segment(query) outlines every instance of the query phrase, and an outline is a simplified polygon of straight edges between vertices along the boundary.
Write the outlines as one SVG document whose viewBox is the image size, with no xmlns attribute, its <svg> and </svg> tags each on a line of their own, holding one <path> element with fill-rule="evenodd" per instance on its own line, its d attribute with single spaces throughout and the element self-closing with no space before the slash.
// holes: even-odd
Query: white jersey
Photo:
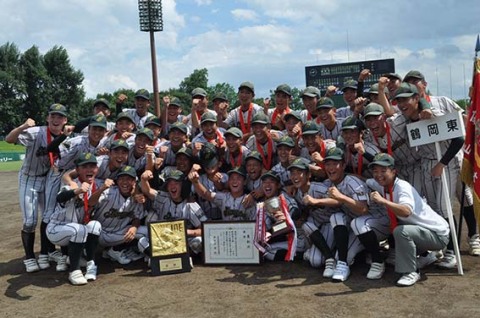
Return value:
<svg viewBox="0 0 480 318">
<path fill-rule="evenodd" d="M 127 161 L 127 165 L 131 166 L 132 167 L 136 170 L 138 174 L 142 173 L 145 169 L 147 161 L 147 158 L 148 154 L 146 153 L 140 157 L 136 158 L 134 152 L 134 148 L 130 149 Z M 153 153 L 152 156 L 152 161 L 156 160 L 155 159 L 155 155 Z"/>
<path fill-rule="evenodd" d="M 135 202 L 132 196 L 125 198 L 120 192 L 118 186 L 112 186 L 101 194 L 98 202 L 93 211 L 94 219 L 100 222 L 102 226 L 102 230 L 106 232 L 116 232 L 126 228 L 130 225 L 133 219 L 141 219 L 146 215 L 142 204 Z"/>
<path fill-rule="evenodd" d="M 258 151 L 262 156 L 266 158 L 268 154 L 268 147 L 269 141 L 268 141 L 263 144 L 257 144 L 255 135 L 253 135 L 247 140 L 246 145 L 246 147 L 251 151 Z M 272 142 L 272 159 L 271 166 L 269 167 L 264 167 L 265 169 L 270 170 L 278 161 L 278 160 L 276 152 L 277 147 L 276 142 L 272 139 L 268 139 L 273 141 Z M 258 145 L 259 145 L 262 150 L 257 149 Z M 262 155 L 262 151 L 263 153 L 265 155 Z"/>
<path fill-rule="evenodd" d="M 109 162 L 110 158 L 107 154 L 102 156 L 98 156 L 97 159 L 98 172 L 97 173 L 96 178 L 104 180 L 109 179 L 115 180 L 118 173 L 121 169 L 121 167 L 112 171 L 109 167 Z"/>
<path fill-rule="evenodd" d="M 140 116 L 135 108 L 130 108 L 128 109 L 123 109 L 122 112 L 124 112 L 128 114 L 133 120 L 134 124 L 135 123 L 137 131 L 138 130 L 144 128 L 145 123 L 149 117 L 155 116 L 155 115 L 149 112 L 144 116 Z"/>
<path fill-rule="evenodd" d="M 67 139 L 59 145 L 60 154 L 59 159 L 57 162 L 57 165 L 60 170 L 69 170 L 75 168 L 75 159 L 82 153 L 90 153 L 95 154 L 103 145 L 103 141 L 107 139 L 105 137 L 101 140 L 97 146 L 91 145 L 88 136 L 76 136 L 78 137 L 69 138 Z"/>
<path fill-rule="evenodd" d="M 83 224 L 85 213 L 84 197 L 86 194 L 89 199 L 91 195 L 93 187 L 90 187 L 90 190 L 87 192 L 74 197 L 66 202 L 62 203 L 58 203 L 55 207 L 55 210 L 50 219 L 50 223 L 60 225 L 64 225 L 70 223 L 76 223 Z M 102 185 L 104 181 L 96 179 L 95 182 L 95 189 L 99 189 Z M 72 190 L 70 186 L 66 185 L 61 188 L 60 193 L 64 191 L 68 191 Z M 77 179 L 72 180 L 80 187 L 82 183 Z"/>
<path fill-rule="evenodd" d="M 207 219 L 198 203 L 190 203 L 185 200 L 179 203 L 172 201 L 168 193 L 161 191 L 156 191 L 156 192 L 153 204 L 153 209 L 155 214 L 155 218 L 150 218 L 151 222 L 155 220 L 160 221 L 174 220 L 185 219 L 187 222 L 187 229 L 199 228 L 202 222 L 206 221 Z"/>
<path fill-rule="evenodd" d="M 240 106 L 228 112 L 227 118 L 223 121 L 230 127 L 236 127 L 240 129 L 242 129 L 241 125 L 240 120 L 239 112 L 241 112 L 241 106 Z M 263 108 L 260 106 L 254 103 L 252 103 L 253 105 L 251 114 L 250 121 L 251 122 L 254 115 L 260 112 L 263 112 Z M 243 121 L 245 126 L 245 128 L 247 128 L 249 120 L 248 115 L 248 110 L 242 112 Z M 251 125 L 250 127 L 250 131 L 247 131 L 251 133 Z M 245 134 L 246 132 L 242 132 Z"/>
<path fill-rule="evenodd" d="M 259 188 L 260 188 L 262 183 L 261 178 L 259 178 L 256 180 L 251 180 L 251 179 L 247 177 L 247 180 L 246 187 L 248 191 L 249 192 L 250 192 Z"/>
<path fill-rule="evenodd" d="M 221 128 L 217 128 L 217 133 L 215 138 L 214 139 L 218 146 L 219 145 L 220 146 L 225 143 L 224 135 L 225 131 L 225 129 Z M 204 135 L 203 132 L 201 132 L 195 136 L 192 140 L 192 143 L 200 143 L 205 144 L 213 141 L 209 141 Z"/>
<path fill-rule="evenodd" d="M 176 154 L 173 150 L 171 146 L 171 142 L 167 140 L 168 141 L 165 141 L 161 142 L 159 147 L 165 146 L 168 147 L 168 151 L 165 154 L 163 162 L 163 166 L 175 166 L 176 164 Z M 180 149 L 187 146 L 185 144 L 184 145 L 183 143 L 182 146 L 178 149 Z"/>
<path fill-rule="evenodd" d="M 47 143 L 47 126 L 39 126 L 35 127 L 31 127 L 24 130 L 18 137 L 17 143 L 26 147 L 26 151 L 22 166 L 20 173 L 30 176 L 46 176 L 51 166 L 49 156 L 46 151 Z"/>
<path fill-rule="evenodd" d="M 338 137 L 341 136 L 342 126 L 342 124 L 344 120 L 343 118 L 338 118 L 337 117 L 335 126 L 330 130 L 328 129 L 322 124 L 319 125 L 320 132 L 323 139 L 326 139 L 337 140 Z"/>
<path fill-rule="evenodd" d="M 336 118 L 339 119 L 344 119 L 348 117 L 353 115 L 353 111 L 349 105 L 336 109 Z"/>
<path fill-rule="evenodd" d="M 283 186 L 287 185 L 291 185 L 290 175 L 290 171 L 279 162 L 279 163 L 274 166 L 273 166 L 271 170 L 277 173 L 280 178 L 281 184 Z"/>
<path fill-rule="evenodd" d="M 336 147 L 336 142 L 333 140 L 323 140 L 323 142 L 324 150 L 323 148 L 321 152 L 320 150 L 320 155 L 323 157 L 325 157 L 329 149 Z M 300 151 L 300 157 L 307 159 L 312 162 L 313 162 L 313 160 L 309 151 L 307 148 L 303 147 Z"/>
<path fill-rule="evenodd" d="M 200 206 L 209 220 L 216 220 L 221 218 L 222 216 L 221 210 L 219 209 L 217 204 L 214 203 L 199 197 L 198 202 Z M 213 181 L 209 179 L 205 173 L 200 175 L 199 180 L 200 184 L 202 184 L 210 193 L 218 192 Z M 226 184 L 228 180 L 228 174 L 222 173 L 221 183 Z"/>
<path fill-rule="evenodd" d="M 318 227 L 323 224 L 330 222 L 330 217 L 334 209 L 326 207 L 308 206 L 303 205 L 303 197 L 306 195 L 299 189 L 298 189 L 295 196 L 295 199 L 300 209 L 303 211 L 307 210 L 309 215 L 313 220 L 315 225 Z M 324 183 L 318 182 L 311 182 L 307 194 L 316 199 L 328 198 L 328 187 Z"/>
<path fill-rule="evenodd" d="M 384 191 L 384 187 L 380 185 L 373 179 L 368 179 L 367 184 L 372 190 L 377 191 L 385 197 L 393 202 L 407 206 L 411 209 L 412 214 L 407 217 L 403 217 L 397 216 L 399 224 L 417 225 L 435 232 L 439 235 L 448 236 L 450 231 L 448 222 L 437 213 L 423 200 L 415 189 L 407 182 L 396 177 L 393 188 L 393 198 L 390 198 L 390 195 Z"/>
<path fill-rule="evenodd" d="M 317 116 L 316 118 L 312 118 L 312 117 L 309 113 L 307 109 L 303 109 L 300 113 L 300 117 L 303 124 L 308 121 L 315 121 L 319 126 L 321 123 L 320 118 Z"/>
<path fill-rule="evenodd" d="M 250 150 L 243 145 L 241 147 L 241 159 L 239 159 L 240 156 L 235 157 L 231 155 L 229 149 L 225 148 L 224 162 L 226 165 L 227 170 L 229 170 L 234 167 L 241 166 L 245 166 L 245 162 L 246 158 L 250 152 Z"/>
<path fill-rule="evenodd" d="M 367 158 L 373 158 L 376 154 L 381 152 L 379 148 L 378 148 L 373 144 L 369 142 L 365 141 L 363 144 L 365 154 L 361 155 L 358 152 L 352 153 L 348 145 L 345 150 L 345 154 L 346 172 L 352 173 L 363 176 L 367 178 L 372 177 L 371 171 L 368 169 L 368 165 L 370 162 Z M 362 168 L 359 167 L 360 162 L 360 158 L 362 158 Z"/>
<path fill-rule="evenodd" d="M 213 202 L 220 210 L 222 215 L 222 220 L 227 221 L 250 221 L 256 219 L 256 210 L 255 205 L 247 209 L 243 207 L 242 202 L 246 195 L 245 194 L 237 198 L 233 197 L 230 192 L 211 192 L 214 199 Z"/>
<path fill-rule="evenodd" d="M 190 132 L 191 136 L 195 136 L 201 132 L 201 128 L 200 123 L 201 122 L 200 118 L 198 118 L 198 122 L 199 128 L 195 128 L 193 127 L 192 118 L 191 119 L 192 114 L 191 113 L 186 116 L 185 116 L 184 120 L 188 121 L 187 122 L 186 124 L 187 126 L 187 130 Z M 217 116 L 217 114 L 214 110 L 206 109 L 206 111 L 211 113 Z"/>
</svg>

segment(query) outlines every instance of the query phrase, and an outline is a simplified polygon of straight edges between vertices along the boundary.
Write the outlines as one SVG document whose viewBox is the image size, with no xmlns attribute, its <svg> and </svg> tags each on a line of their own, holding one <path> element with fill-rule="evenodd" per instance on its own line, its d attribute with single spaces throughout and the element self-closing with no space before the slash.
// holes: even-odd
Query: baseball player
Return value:
<svg viewBox="0 0 480 318">
<path fill-rule="evenodd" d="M 292 111 L 284 115 L 285 129 L 282 133 L 282 137 L 281 138 L 285 136 L 289 136 L 292 140 L 294 144 L 294 148 L 292 150 L 292 154 L 299 157 L 302 146 L 302 123 L 301 114 L 296 111 Z"/>
<path fill-rule="evenodd" d="M 200 126 L 202 131 L 196 136 L 192 140 L 192 148 L 194 151 L 195 156 L 200 149 L 201 149 L 203 144 L 208 143 L 213 144 L 216 148 L 219 156 L 223 157 L 225 150 L 226 145 L 223 134 L 224 130 L 217 127 L 217 117 L 214 113 L 206 112 L 201 116 L 201 122 Z"/>
<path fill-rule="evenodd" d="M 358 109 L 356 107 L 355 101 L 357 97 L 358 82 L 352 79 L 346 81 L 343 86 L 341 90 L 343 93 L 343 98 L 347 105 L 347 106 L 336 109 L 336 118 L 346 118 L 350 116 L 358 117 L 359 115 Z"/>
<path fill-rule="evenodd" d="M 68 253 L 70 264 L 69 281 L 74 285 L 82 285 L 86 284 L 88 280 L 96 280 L 97 271 L 97 267 L 94 260 L 94 254 L 98 244 L 98 240 L 101 230 L 101 226 L 99 222 L 91 219 L 89 199 L 96 190 L 101 187 L 101 183 L 94 179 L 98 170 L 96 158 L 92 153 L 81 153 L 75 161 L 78 178 L 74 180 L 77 187 L 64 186 L 57 196 L 58 204 L 47 227 L 47 234 L 52 243 L 62 246 L 68 246 Z M 80 262 L 81 254 L 85 248 L 87 264 L 85 277 L 80 269 Z M 63 254 L 62 259 L 66 261 L 67 256 Z"/>
<path fill-rule="evenodd" d="M 289 107 L 292 100 L 292 94 L 291 87 L 286 84 L 282 84 L 276 87 L 274 92 L 275 96 L 275 108 L 271 109 L 268 109 L 269 103 L 265 103 L 264 110 L 265 114 L 269 115 L 269 120 L 271 124 L 272 129 L 278 130 L 280 131 L 285 129 L 284 115 L 290 113 L 291 111 L 290 107 Z"/>
<path fill-rule="evenodd" d="M 148 111 L 150 104 L 150 93 L 145 89 L 139 89 L 135 94 L 135 109 L 130 108 L 126 108 L 121 111 L 128 114 L 133 120 L 137 129 L 142 129 L 148 117 L 155 116 Z M 120 104 L 117 104 L 117 109 L 122 104 L 124 100 L 120 100 Z"/>
<path fill-rule="evenodd" d="M 188 176 L 194 187 L 197 194 L 203 198 L 211 202 L 217 206 L 221 212 L 221 220 L 228 221 L 246 221 L 255 220 L 256 216 L 254 207 L 247 208 L 243 205 L 245 196 L 244 192 L 244 188 L 246 181 L 246 173 L 244 168 L 240 166 L 228 171 L 228 180 L 227 184 L 228 192 L 210 191 L 207 189 L 201 181 L 197 172 L 191 172 Z"/>
<path fill-rule="evenodd" d="M 335 267 L 335 262 L 333 250 L 333 232 L 329 220 L 332 213 L 330 207 L 338 207 L 340 203 L 328 197 L 328 189 L 323 183 L 310 181 L 310 177 L 309 165 L 301 158 L 297 158 L 288 168 L 291 175 L 290 177 L 293 185 L 296 189 L 295 199 L 300 209 L 303 213 L 299 220 L 296 221 L 299 240 L 303 236 L 308 242 L 303 255 L 305 260 L 309 262 L 312 267 L 318 268 L 325 263 L 324 277 L 331 278 Z M 298 226 L 302 228 L 298 232 Z"/>
<path fill-rule="evenodd" d="M 159 156 L 163 158 L 163 166 L 176 166 L 176 154 L 181 148 L 185 147 L 188 139 L 188 130 L 187 125 L 181 122 L 176 122 L 169 125 L 168 140 L 160 143 L 159 152 Z"/>
<path fill-rule="evenodd" d="M 146 216 L 151 221 L 173 220 L 184 219 L 187 221 L 187 231 L 188 243 L 191 251 L 195 254 L 201 253 L 202 249 L 202 234 L 201 223 L 207 220 L 198 203 L 192 202 L 187 202 L 186 198 L 182 196 L 182 182 L 185 178 L 184 174 L 178 170 L 171 170 L 165 178 L 165 191 L 158 191 L 151 188 L 148 181 L 153 177 L 152 171 L 146 170 L 141 177 L 141 187 L 142 191 L 149 199 L 154 201 L 152 210 L 153 216 Z M 151 252 L 149 251 L 148 230 L 147 226 L 140 226 L 137 232 L 144 237 L 139 238 L 138 249 L 148 255 Z"/>
<path fill-rule="evenodd" d="M 35 257 L 34 250 L 35 230 L 39 213 L 43 213 L 45 200 L 45 188 L 46 176 L 52 166 L 55 159 L 53 154 L 46 151 L 47 145 L 57 136 L 61 134 L 64 126 L 67 122 L 66 109 L 62 104 L 54 104 L 50 106 L 47 118 L 48 126 L 35 126 L 35 121 L 29 118 L 21 125 L 11 131 L 5 138 L 5 142 L 20 144 L 26 147 L 25 159 L 19 172 L 19 196 L 20 206 L 23 217 L 23 224 L 21 234 L 22 242 L 25 253 L 25 260 L 23 261 L 27 272 L 35 272 L 49 267 L 49 261 L 58 258 L 53 252 L 47 238 L 45 234 L 46 224 L 49 220 L 45 218 L 41 228 L 41 251 L 38 264 Z"/>
<path fill-rule="evenodd" d="M 245 164 L 247 175 L 247 181 L 246 188 L 248 193 L 244 200 L 245 200 L 245 206 L 249 207 L 261 199 L 264 195 L 261 185 L 262 165 L 262 158 L 259 152 L 255 151 L 251 151 L 246 158 Z"/>
<path fill-rule="evenodd" d="M 312 86 L 307 86 L 302 92 L 301 96 L 305 109 L 301 111 L 300 115 L 301 117 L 302 123 L 309 121 L 315 120 L 319 125 L 319 120 L 317 112 L 317 107 L 318 101 L 321 96 L 320 90 L 316 87 Z"/>
<path fill-rule="evenodd" d="M 239 128 L 235 127 L 231 127 L 224 134 L 226 146 L 224 160 L 222 164 L 222 171 L 229 171 L 233 168 L 243 166 L 245 165 L 246 158 L 251 151 L 242 144 L 243 137 L 243 133 Z"/>
<path fill-rule="evenodd" d="M 104 147 L 109 148 L 113 141 L 121 139 L 126 140 L 130 148 L 133 146 L 135 139 L 135 133 L 133 132 L 135 129 L 135 124 L 130 114 L 126 112 L 122 112 L 117 115 L 115 126 L 116 132 L 108 137 L 103 143 Z"/>
<path fill-rule="evenodd" d="M 290 164 L 294 157 L 292 157 L 292 150 L 294 149 L 295 145 L 291 137 L 287 136 L 283 136 L 277 143 L 277 153 L 279 161 L 276 165 L 272 167 L 272 171 L 276 172 L 280 178 L 282 186 L 287 193 L 293 193 L 288 190 L 292 185 L 290 178 L 290 173 L 287 168 L 291 165 Z"/>
<path fill-rule="evenodd" d="M 155 158 L 153 151 L 154 150 L 152 144 L 154 140 L 153 132 L 147 128 L 143 128 L 136 131 L 135 140 L 133 147 L 129 151 L 127 163 L 129 166 L 133 166 L 139 176 L 147 167 L 147 158 L 150 157 L 150 163 L 153 163 Z"/>
<path fill-rule="evenodd" d="M 449 224 L 425 202 L 415 189 L 407 182 L 397 177 L 394 158 L 387 154 L 376 154 L 374 160 L 368 165 L 373 171 L 374 179 L 367 180 L 367 184 L 372 190 L 370 196 L 372 201 L 385 206 L 395 215 L 398 221 L 398 225 L 393 232 L 395 239 L 396 247 L 395 270 L 403 276 L 397 281 L 397 286 L 413 286 L 420 278 L 417 255 L 429 250 L 440 250 L 446 247 L 449 240 Z"/>
<path fill-rule="evenodd" d="M 317 106 L 317 114 L 318 114 L 316 122 L 319 126 L 320 133 L 323 139 L 337 140 L 341 133 L 341 129 L 344 118 L 337 118 L 335 106 L 333 100 L 327 97 L 324 97 L 319 99 Z"/>
<path fill-rule="evenodd" d="M 166 107 L 166 118 L 165 127 L 162 127 L 162 131 L 161 136 L 163 138 L 168 138 L 169 133 L 171 125 L 177 122 L 179 122 L 183 123 L 184 117 L 185 117 L 182 113 L 182 106 L 181 102 L 177 97 L 173 97 L 171 100 L 167 98 L 168 103 Z M 189 131 L 187 131 L 187 135 L 191 135 Z"/>
<path fill-rule="evenodd" d="M 324 183 L 328 188 L 328 196 L 338 201 L 341 205 L 340 209 L 333 213 L 330 220 L 337 249 L 337 263 L 331 279 L 338 281 L 344 281 L 348 279 L 350 272 L 349 265 L 353 263 L 355 256 L 364 249 L 372 254 L 372 264 L 367 275 L 367 279 L 381 279 L 385 270 L 385 264 L 379 250 L 379 241 L 386 239 L 390 233 L 389 227 L 390 223 L 385 207 L 369 202 L 369 191 L 367 185 L 357 176 L 344 174 L 346 165 L 343 151 L 339 148 L 333 148 L 328 151 L 324 160 L 325 168 L 328 178 Z"/>
<path fill-rule="evenodd" d="M 124 166 L 117 175 L 115 184 L 112 179 L 105 180 L 104 184 L 90 198 L 89 203 L 93 208 L 94 219 L 98 221 L 102 226 L 102 230 L 100 234 L 99 241 L 100 245 L 108 248 L 104 253 L 105 255 L 121 264 L 126 264 L 144 257 L 131 250 L 118 250 L 126 243 L 132 242 L 136 237 L 137 230 L 140 225 L 140 220 L 145 217 L 145 211 L 143 205 L 137 202 L 134 198 L 136 182 L 136 172 L 134 168 L 130 166 Z"/>
<path fill-rule="evenodd" d="M 100 114 L 104 115 L 107 119 L 110 117 L 111 113 L 110 103 L 104 98 L 101 98 L 94 101 L 93 106 L 93 116 Z M 92 117 L 88 117 L 78 121 L 75 125 L 75 127 L 72 132 L 73 132 L 75 136 L 81 135 L 88 136 L 88 126 Z M 112 132 L 115 128 L 115 123 L 107 120 L 107 132 Z"/>
<path fill-rule="evenodd" d="M 208 109 L 208 99 L 206 91 L 202 88 L 196 88 L 191 92 L 192 99 L 192 103 L 191 114 L 185 117 L 183 121 L 186 125 L 190 127 L 191 135 L 194 136 L 198 135 L 201 131 L 200 122 L 201 122 L 201 118 L 204 113 L 209 112 L 216 116 L 216 112 L 212 110 Z"/>
<path fill-rule="evenodd" d="M 261 155 L 262 159 L 263 167 L 265 170 L 269 170 L 277 163 L 276 148 L 276 143 L 273 139 L 268 127 L 269 122 L 269 118 L 263 113 L 257 113 L 252 120 L 252 127 L 253 135 L 247 140 L 246 147 L 252 151 L 255 150 Z"/>
</svg>

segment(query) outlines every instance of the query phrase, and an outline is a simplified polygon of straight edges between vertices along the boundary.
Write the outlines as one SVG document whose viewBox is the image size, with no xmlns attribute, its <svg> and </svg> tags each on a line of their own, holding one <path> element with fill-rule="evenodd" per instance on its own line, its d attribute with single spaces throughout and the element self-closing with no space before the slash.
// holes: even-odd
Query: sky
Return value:
<svg viewBox="0 0 480 318">
<path fill-rule="evenodd" d="M 284 83 L 302 89 L 306 86 L 305 66 L 394 58 L 396 72 L 403 76 L 410 70 L 418 68 L 425 76 L 432 95 L 442 95 L 457 99 L 465 98 L 471 81 L 475 43 L 480 29 L 480 5 L 477 0 L 402 0 L 363 1 L 353 0 L 162 0 L 164 30 L 155 34 L 159 90 L 175 87 L 196 69 L 207 68 L 209 73 L 209 85 L 226 82 L 237 88 L 240 83 L 247 80 L 254 82 L 256 97 L 265 97 L 278 85 Z M 84 87 L 88 97 L 95 97 L 97 93 L 110 92 L 123 88 L 152 90 L 152 83 L 149 34 L 139 30 L 138 0 L 0 0 L 0 46 L 11 41 L 23 52 L 35 44 L 43 54 L 56 45 L 66 48 L 73 66 L 84 73 Z"/>
</svg>

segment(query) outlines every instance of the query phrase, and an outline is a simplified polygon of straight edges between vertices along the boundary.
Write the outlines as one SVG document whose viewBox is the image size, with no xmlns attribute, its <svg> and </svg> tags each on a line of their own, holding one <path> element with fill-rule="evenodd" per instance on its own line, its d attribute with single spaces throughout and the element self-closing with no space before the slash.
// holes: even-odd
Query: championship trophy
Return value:
<svg viewBox="0 0 480 318">
<path fill-rule="evenodd" d="M 292 231 L 292 230 L 285 220 L 277 220 L 275 217 L 276 212 L 281 211 L 283 212 L 281 206 L 281 202 L 279 197 L 273 197 L 268 199 L 264 203 L 264 207 L 267 214 L 272 218 L 276 220 L 272 227 L 271 231 L 272 237 L 286 234 Z"/>
</svg>

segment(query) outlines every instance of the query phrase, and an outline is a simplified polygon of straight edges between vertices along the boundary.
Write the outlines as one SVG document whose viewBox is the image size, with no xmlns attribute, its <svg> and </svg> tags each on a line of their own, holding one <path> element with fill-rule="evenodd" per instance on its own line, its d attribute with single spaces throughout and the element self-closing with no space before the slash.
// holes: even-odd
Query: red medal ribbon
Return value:
<svg viewBox="0 0 480 318">
<path fill-rule="evenodd" d="M 307 121 L 309 121 L 313 120 L 313 118 L 310 112 L 307 112 Z M 315 117 L 315 121 L 317 124 L 321 124 L 321 122 L 319 116 L 317 115 L 316 119 Z"/>
<path fill-rule="evenodd" d="M 84 193 L 83 192 L 84 210 L 84 216 L 83 220 L 84 224 L 88 224 L 90 221 L 89 205 L 88 204 L 89 199 L 88 192 Z M 90 195 L 94 193 L 96 190 L 96 185 L 94 180 L 91 188 Z"/>
<path fill-rule="evenodd" d="M 247 126 L 245 126 L 242 109 L 243 108 L 239 107 L 238 114 L 240 123 L 240 127 L 244 135 L 250 132 L 251 128 L 251 124 L 253 108 L 253 103 L 250 103 L 247 115 Z"/>
<path fill-rule="evenodd" d="M 256 139 L 256 143 L 257 149 L 260 154 L 262 158 L 263 166 L 266 170 L 270 170 L 271 168 L 273 156 L 273 141 L 271 137 L 269 137 L 267 141 L 267 154 L 265 157 L 265 153 L 263 148 L 261 144 Z"/>
<path fill-rule="evenodd" d="M 387 145 L 387 149 L 386 149 L 388 154 L 392 156 L 393 152 L 391 141 L 390 126 L 388 123 L 385 123 L 386 127 Z M 374 136 L 375 141 L 377 145 L 381 150 L 382 148 L 377 138 L 377 137 Z"/>
<path fill-rule="evenodd" d="M 237 162 L 235 162 L 235 158 L 233 154 L 231 152 L 229 155 L 230 163 L 232 167 L 232 168 L 239 167 L 242 165 L 242 161 L 243 157 L 242 152 L 242 148 L 240 145 L 239 155 L 237 157 Z"/>
<path fill-rule="evenodd" d="M 212 143 L 212 141 L 218 140 L 217 146 L 220 147 L 223 145 L 224 141 L 224 140 L 221 133 L 217 130 L 216 131 L 216 137 L 210 139 L 205 136 L 204 134 L 204 136 L 207 141 L 207 142 Z"/>
<path fill-rule="evenodd" d="M 393 231 L 397 225 L 398 223 L 396 216 L 391 209 L 387 207 L 387 210 L 388 216 L 390 220 L 390 232 L 393 233 Z M 389 198 L 392 203 L 393 201 L 393 187 L 391 184 L 388 188 Z M 386 193 L 384 188 L 384 197 L 386 197 Z"/>
<path fill-rule="evenodd" d="M 272 119 L 271 122 L 273 126 L 276 122 L 276 119 L 278 115 L 280 115 L 287 114 L 291 112 L 291 110 L 288 106 L 284 111 L 281 112 L 280 113 L 276 107 L 272 115 Z"/>
<path fill-rule="evenodd" d="M 58 157 L 58 154 L 52 152 L 48 152 L 49 160 L 51 168 L 52 167 L 53 167 L 55 162 Z M 47 145 L 51 143 L 52 139 L 52 134 L 48 126 L 47 129 Z"/>
<path fill-rule="evenodd" d="M 287 254 L 285 256 L 284 260 L 287 261 L 293 261 L 295 255 L 296 249 L 296 239 L 295 226 L 292 220 L 288 211 L 288 207 L 287 202 L 283 194 L 282 193 L 279 197 L 280 201 L 280 205 L 283 215 L 284 213 L 286 223 L 292 231 L 287 234 L 288 244 Z"/>
</svg>

